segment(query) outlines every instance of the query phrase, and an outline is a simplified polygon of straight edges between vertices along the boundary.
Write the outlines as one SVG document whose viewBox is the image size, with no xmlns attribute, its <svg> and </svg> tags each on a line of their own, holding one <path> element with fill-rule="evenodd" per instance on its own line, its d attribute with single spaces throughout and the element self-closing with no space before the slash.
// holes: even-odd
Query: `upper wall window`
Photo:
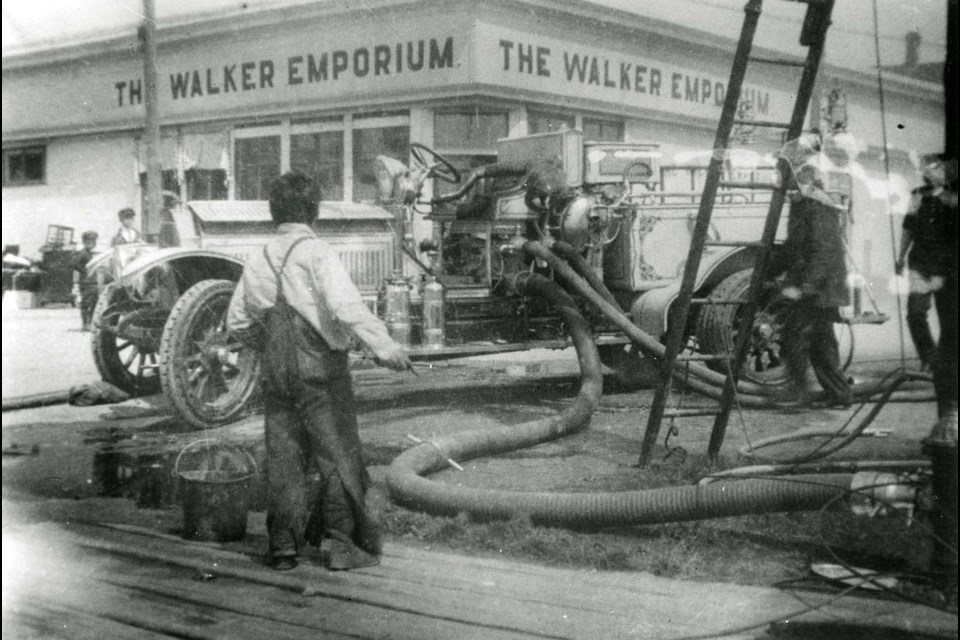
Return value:
<svg viewBox="0 0 960 640">
<path fill-rule="evenodd" d="M 584 140 L 603 142 L 619 142 L 624 140 L 624 126 L 622 121 L 604 120 L 592 118 L 584 117 L 582 123 Z"/>
<path fill-rule="evenodd" d="M 280 135 L 259 137 L 243 138 L 235 140 L 235 162 L 236 200 L 267 200 L 270 183 L 280 176 L 281 160 L 281 142 Z"/>
<path fill-rule="evenodd" d="M 45 180 L 46 150 L 45 146 L 32 146 L 28 147 L 3 148 L 3 186 L 9 186 L 44 184 Z"/>
<path fill-rule="evenodd" d="M 528 129 L 530 134 L 537 134 L 558 131 L 563 128 L 574 129 L 576 120 L 574 115 L 569 115 L 530 110 L 528 112 Z"/>
</svg>

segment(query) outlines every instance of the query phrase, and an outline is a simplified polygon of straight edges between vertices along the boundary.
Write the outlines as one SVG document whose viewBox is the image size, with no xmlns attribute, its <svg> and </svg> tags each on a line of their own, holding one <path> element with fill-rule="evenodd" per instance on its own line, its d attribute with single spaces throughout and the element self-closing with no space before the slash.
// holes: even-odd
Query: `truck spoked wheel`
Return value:
<svg viewBox="0 0 960 640">
<path fill-rule="evenodd" d="M 782 331 L 788 301 L 776 295 L 769 295 L 762 299 L 755 315 L 748 348 L 741 372 L 741 379 L 762 385 L 775 393 L 789 383 L 786 365 L 781 355 Z M 738 318 L 741 307 L 734 305 L 704 305 L 698 319 L 696 334 L 700 350 L 705 353 L 726 353 L 736 343 Z M 710 297 L 718 299 L 746 299 L 752 275 L 752 268 L 732 273 L 711 291 Z M 727 364 L 720 362 L 709 362 L 709 367 L 722 372 Z"/>
<path fill-rule="evenodd" d="M 99 297 L 93 315 L 92 351 L 96 368 L 103 380 L 133 395 L 150 395 L 158 392 L 161 387 L 157 352 L 158 340 L 162 325 L 162 313 L 151 326 L 150 308 L 131 300 L 125 291 L 114 284 L 106 286 Z"/>
<path fill-rule="evenodd" d="M 235 284 L 228 280 L 207 280 L 194 285 L 178 300 L 164 327 L 160 348 L 161 379 L 164 391 L 174 404 L 183 418 L 193 427 L 205 429 L 227 423 L 241 416 L 256 391 L 259 365 L 255 354 L 230 335 L 226 328 L 226 313 Z"/>
</svg>

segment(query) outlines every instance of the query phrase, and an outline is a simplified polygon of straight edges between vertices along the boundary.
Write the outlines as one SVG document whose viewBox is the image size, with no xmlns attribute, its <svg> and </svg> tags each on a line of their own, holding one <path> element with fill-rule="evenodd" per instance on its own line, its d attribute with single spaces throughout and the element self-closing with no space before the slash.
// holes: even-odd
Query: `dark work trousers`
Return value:
<svg viewBox="0 0 960 640">
<path fill-rule="evenodd" d="M 366 513 L 364 497 L 369 481 L 362 460 L 351 378 L 344 365 L 343 374 L 321 381 L 301 379 L 293 396 L 289 398 L 265 395 L 266 478 L 267 490 L 267 522 L 270 552 L 273 557 L 296 555 L 305 542 L 319 546 L 322 537 L 331 537 L 354 543 L 369 553 L 379 553 L 379 539 Z M 311 491 L 309 476 L 317 473 L 321 476 L 319 491 Z"/>
<path fill-rule="evenodd" d="M 928 320 L 928 314 L 931 308 L 931 300 L 935 295 L 931 292 L 922 293 L 912 292 L 908 295 L 907 304 L 907 323 L 912 340 L 922 365 L 926 367 L 931 365 L 936 348 L 936 344 L 932 336 Z"/>
<path fill-rule="evenodd" d="M 80 289 L 80 308 L 82 324 L 84 328 L 89 327 L 92 322 L 94 310 L 98 301 L 98 289 L 96 285 L 90 286 L 81 284 Z"/>
<path fill-rule="evenodd" d="M 792 305 L 783 329 L 783 343 L 784 355 L 791 381 L 797 391 L 806 395 L 806 374 L 808 361 L 812 367 L 819 383 L 826 393 L 828 401 L 847 404 L 851 401 L 852 395 L 849 384 L 841 368 L 838 343 L 834 331 L 833 323 L 839 319 L 838 310 L 834 307 L 818 307 L 801 300 Z"/>
<path fill-rule="evenodd" d="M 957 410 L 958 392 L 958 380 L 957 363 L 958 351 L 957 328 L 958 281 L 956 272 L 954 268 L 945 278 L 944 286 L 934 293 L 936 308 L 940 325 L 939 342 L 932 365 L 938 409 L 938 416 L 942 417 L 948 413 Z"/>
</svg>

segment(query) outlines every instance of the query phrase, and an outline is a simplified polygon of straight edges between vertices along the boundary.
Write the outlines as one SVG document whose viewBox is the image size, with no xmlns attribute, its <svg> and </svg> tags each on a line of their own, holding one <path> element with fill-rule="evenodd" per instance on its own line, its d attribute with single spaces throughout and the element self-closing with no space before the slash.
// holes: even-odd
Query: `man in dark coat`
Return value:
<svg viewBox="0 0 960 640">
<path fill-rule="evenodd" d="M 819 152 L 818 138 L 812 134 L 787 143 L 781 153 L 783 175 L 788 188 L 793 188 L 786 244 L 787 268 L 783 291 L 784 296 L 794 301 L 783 330 L 784 355 L 796 400 L 803 404 L 811 403 L 806 381 L 807 364 L 812 365 L 815 375 L 826 395 L 825 405 L 846 407 L 852 403 L 851 389 L 840 364 L 839 348 L 832 324 L 840 321 L 839 307 L 849 304 L 846 263 L 841 224 L 842 209 L 824 189 L 817 163 Z"/>
<path fill-rule="evenodd" d="M 910 211 L 904 219 L 900 250 L 895 269 L 899 275 L 907 262 L 910 288 L 907 304 L 907 324 L 923 368 L 930 368 L 936 351 L 936 344 L 932 336 L 928 320 L 932 298 L 938 297 L 938 313 L 944 304 L 939 300 L 950 265 L 951 246 L 955 246 L 957 237 L 955 206 L 952 210 L 948 200 L 950 196 L 946 183 L 945 166 L 941 157 L 925 157 L 922 172 L 926 185 L 913 191 Z"/>
</svg>

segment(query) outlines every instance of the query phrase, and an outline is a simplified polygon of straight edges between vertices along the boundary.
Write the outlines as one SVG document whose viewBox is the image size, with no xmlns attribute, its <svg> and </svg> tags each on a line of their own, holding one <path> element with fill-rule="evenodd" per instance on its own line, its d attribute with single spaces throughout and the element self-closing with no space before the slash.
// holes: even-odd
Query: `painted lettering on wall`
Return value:
<svg viewBox="0 0 960 640">
<path fill-rule="evenodd" d="M 272 59 L 244 60 L 204 68 L 177 70 L 168 73 L 170 98 L 180 100 L 308 84 L 334 82 L 348 78 L 361 78 L 396 75 L 454 67 L 454 38 L 448 37 L 442 41 L 434 38 L 421 40 L 321 52 L 292 55 L 281 61 Z M 118 108 L 142 104 L 142 81 L 138 79 L 114 83 Z"/>
<path fill-rule="evenodd" d="M 568 83 L 599 87 L 613 91 L 630 92 L 666 98 L 671 100 L 720 107 L 725 100 L 726 86 L 724 81 L 709 77 L 638 62 L 634 60 L 618 60 L 571 50 L 558 51 L 542 45 L 500 38 L 498 44 L 500 55 L 500 70 L 507 73 L 525 74 L 541 77 L 558 77 Z M 770 110 L 770 93 L 761 89 L 745 87 L 741 93 L 741 101 L 750 102 L 754 115 L 768 115 Z"/>
</svg>

